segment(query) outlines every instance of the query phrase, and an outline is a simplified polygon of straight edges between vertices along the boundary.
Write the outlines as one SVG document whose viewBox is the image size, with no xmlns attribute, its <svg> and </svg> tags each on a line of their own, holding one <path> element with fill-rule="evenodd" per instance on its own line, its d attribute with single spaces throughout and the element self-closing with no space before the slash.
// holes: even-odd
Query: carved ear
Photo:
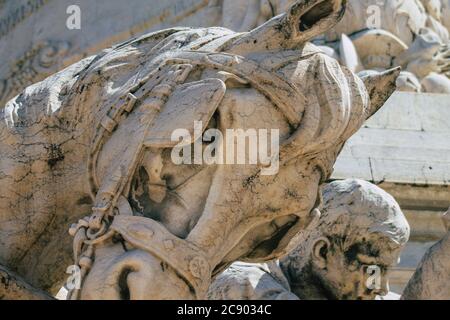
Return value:
<svg viewBox="0 0 450 320">
<path fill-rule="evenodd" d="M 259 27 L 249 32 L 243 34 L 224 47 L 224 51 L 243 55 L 255 52 L 261 52 L 280 49 L 292 49 L 325 32 L 338 23 L 344 14 L 347 0 L 298 0 L 285 13 L 273 18 Z"/>
<path fill-rule="evenodd" d="M 367 89 L 371 103 L 370 104 L 370 108 L 366 114 L 366 119 L 368 119 L 376 113 L 385 103 L 393 93 L 396 89 L 396 81 L 401 71 L 401 67 L 399 67 L 383 72 L 374 74 L 370 74 L 361 78 L 363 81 Z"/>
<path fill-rule="evenodd" d="M 313 263 L 317 266 L 322 269 L 326 268 L 327 262 L 327 255 L 330 248 L 330 244 L 329 240 L 325 237 L 322 237 L 315 241 L 313 245 L 312 251 L 312 255 Z"/>
</svg>

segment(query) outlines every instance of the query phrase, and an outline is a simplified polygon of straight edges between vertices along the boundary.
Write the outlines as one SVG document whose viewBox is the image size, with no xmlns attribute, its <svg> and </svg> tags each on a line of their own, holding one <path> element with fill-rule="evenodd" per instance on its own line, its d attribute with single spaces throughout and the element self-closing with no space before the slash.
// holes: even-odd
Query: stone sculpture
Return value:
<svg viewBox="0 0 450 320">
<path fill-rule="evenodd" d="M 449 34 L 449 30 L 443 25 L 442 16 L 442 5 L 441 0 L 421 0 L 425 7 L 428 15 L 427 17 L 426 28 L 428 28 L 436 33 L 444 43 L 448 43 L 450 39 Z"/>
<path fill-rule="evenodd" d="M 447 227 L 448 232 L 446 236 L 429 249 L 422 259 L 416 271 L 408 283 L 401 298 L 407 300 L 450 300 L 450 213 L 450 209 L 443 217 L 445 226 Z"/>
<path fill-rule="evenodd" d="M 348 0 L 348 9 L 342 20 L 333 28 L 328 31 L 325 37 L 319 37 L 313 41 L 330 56 L 337 59 L 352 71 L 371 70 L 382 71 L 399 65 L 407 72 L 399 82 L 397 89 L 401 91 L 429 92 L 434 93 L 446 93 L 450 91 L 449 83 L 444 77 L 450 77 L 450 54 L 449 45 L 450 41 L 449 32 L 445 25 L 450 19 L 450 12 L 447 1 L 435 0 Z M 278 14 L 280 9 L 284 10 L 294 0 L 256 0 L 240 1 L 238 5 L 233 1 L 225 1 L 222 10 L 222 24 L 240 31 L 246 31 L 255 27 L 258 21 L 264 21 Z M 443 77 L 431 77 L 436 86 L 430 86 L 430 79 L 425 79 L 431 74 L 439 74 Z"/>
<path fill-rule="evenodd" d="M 423 79 L 421 83 L 422 86 L 426 92 L 431 92 L 445 94 L 450 94 L 450 79 L 447 77 L 443 75 L 436 73 L 432 72 Z"/>
<path fill-rule="evenodd" d="M 381 107 L 395 89 L 398 69 L 360 79 L 307 41 L 335 26 L 345 9 L 345 1 L 296 1 L 288 11 L 250 32 L 237 33 L 221 28 L 196 29 L 182 28 L 167 29 L 129 41 L 79 62 L 39 83 L 29 87 L 0 111 L 0 214 L 2 225 L 0 232 L 0 261 L 36 288 L 54 292 L 61 284 L 66 265 L 70 265 L 69 240 L 63 231 L 69 221 L 79 221 L 71 227 L 75 265 L 79 272 L 81 287 L 75 286 L 68 296 L 72 299 L 192 299 L 204 297 L 212 278 L 236 260 L 256 262 L 277 258 L 289 251 L 292 237 L 315 217 L 319 184 L 329 178 L 335 160 L 346 140 L 373 114 Z M 196 133 L 195 122 L 202 122 L 200 134 L 209 128 L 226 129 L 280 130 L 279 172 L 272 176 L 261 175 L 264 165 L 176 165 L 171 158 L 172 149 L 179 143 L 170 137 L 180 127 L 189 134 Z M 186 137 L 185 145 L 197 142 Z M 210 144 L 203 140 L 201 147 L 206 149 Z"/>
<path fill-rule="evenodd" d="M 442 0 L 442 9 L 441 14 L 442 12 L 442 18 L 441 20 L 442 22 L 449 32 L 450 34 L 450 0 Z"/>
<path fill-rule="evenodd" d="M 358 54 L 350 64 L 357 64 L 359 59 L 365 69 L 382 70 L 397 66 L 401 66 L 407 71 L 413 74 L 418 78 L 419 88 L 413 91 L 421 92 L 444 93 L 450 91 L 450 87 L 447 79 L 433 77 L 434 82 L 439 82 L 436 87 L 424 86 L 420 83 L 432 73 L 436 73 L 448 78 L 450 74 L 449 32 L 442 24 L 442 9 L 440 1 L 421 1 L 417 0 L 405 1 L 389 0 L 382 2 L 375 0 L 350 0 L 347 13 L 339 24 L 327 33 L 325 38 L 317 41 L 323 45 L 328 45 L 336 48 L 343 45 L 339 44 L 342 33 L 349 35 L 355 46 Z M 405 81 L 400 81 L 398 90 L 412 91 L 411 83 L 405 85 Z M 344 58 L 340 61 L 345 64 Z M 408 75 L 409 81 L 412 78 Z"/>
<path fill-rule="evenodd" d="M 238 32 L 245 32 L 255 28 L 273 17 L 286 11 L 296 0 L 249 0 L 243 1 L 227 0 L 223 0 L 222 7 L 222 26 Z"/>
<path fill-rule="evenodd" d="M 0 107 L 3 108 L 6 103 L 30 85 L 43 80 L 53 74 L 86 57 L 96 54 L 100 51 L 130 38 L 175 26 L 198 27 L 219 26 L 221 19 L 221 8 L 212 6 L 214 1 L 202 0 L 166 0 L 162 1 L 136 0 L 131 1 L 115 0 L 99 1 L 83 0 L 48 0 L 0 0 Z M 81 19 L 77 19 L 78 6 L 80 9 Z"/>
<path fill-rule="evenodd" d="M 351 34 L 373 27 L 384 30 L 393 34 L 401 39 L 407 46 L 411 45 L 414 40 L 415 36 L 422 29 L 426 27 L 427 15 L 425 9 L 419 0 L 387 0 L 382 2 L 373 0 L 349 0 L 347 13 L 337 26 L 327 33 L 327 39 L 332 41 L 337 40 L 342 33 Z"/>
<path fill-rule="evenodd" d="M 330 183 L 323 190 L 323 208 L 317 225 L 302 232 L 296 248 L 280 260 L 262 264 L 251 264 L 235 263 L 215 280 L 208 292 L 209 299 L 253 300 L 294 299 L 375 299 L 377 295 L 384 296 L 389 293 L 387 270 L 397 264 L 401 250 L 409 239 L 409 226 L 397 202 L 383 190 L 365 181 L 349 179 Z M 374 277 L 378 271 L 379 278 Z"/>
</svg>

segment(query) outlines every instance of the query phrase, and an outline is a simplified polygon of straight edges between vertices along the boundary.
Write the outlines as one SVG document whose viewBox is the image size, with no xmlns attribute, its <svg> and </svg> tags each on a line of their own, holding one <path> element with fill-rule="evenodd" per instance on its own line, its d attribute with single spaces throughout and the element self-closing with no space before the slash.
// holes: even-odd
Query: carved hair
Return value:
<svg viewBox="0 0 450 320">
<path fill-rule="evenodd" d="M 410 227 L 398 204 L 393 197 L 380 188 L 368 182 L 354 179 L 335 181 L 325 186 L 323 190 L 323 203 L 322 214 L 317 227 L 304 236 L 304 241 L 284 259 L 291 265 L 295 265 L 297 269 L 306 263 L 315 242 L 322 237 L 328 238 L 332 243 L 340 245 L 342 250 L 346 251 L 357 242 L 376 234 L 389 239 L 391 247 L 395 248 L 404 246 L 409 239 Z"/>
</svg>

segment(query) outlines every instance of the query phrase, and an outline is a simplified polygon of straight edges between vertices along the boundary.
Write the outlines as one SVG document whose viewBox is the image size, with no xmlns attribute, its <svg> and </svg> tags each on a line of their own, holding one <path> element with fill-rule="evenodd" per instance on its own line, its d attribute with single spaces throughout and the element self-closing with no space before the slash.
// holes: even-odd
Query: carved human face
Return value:
<svg viewBox="0 0 450 320">
<path fill-rule="evenodd" d="M 450 209 L 445 213 L 444 214 L 443 218 L 444 222 L 444 223 L 448 231 L 450 231 Z"/>
<path fill-rule="evenodd" d="M 388 238 L 378 234 L 372 234 L 367 237 L 354 242 L 345 252 L 338 243 L 330 243 L 329 248 L 323 248 L 322 254 L 324 259 L 322 266 L 317 261 L 313 263 L 316 275 L 320 278 L 326 295 L 329 299 L 350 300 L 373 300 L 378 295 L 383 296 L 389 292 L 388 279 L 388 270 L 398 262 L 401 248 Z M 314 256 L 314 260 L 319 259 Z"/>
</svg>

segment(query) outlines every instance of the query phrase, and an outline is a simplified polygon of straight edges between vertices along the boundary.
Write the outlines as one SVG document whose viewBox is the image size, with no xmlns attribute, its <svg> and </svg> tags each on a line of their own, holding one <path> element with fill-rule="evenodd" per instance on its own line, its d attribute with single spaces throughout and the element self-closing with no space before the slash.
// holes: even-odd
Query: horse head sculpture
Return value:
<svg viewBox="0 0 450 320">
<path fill-rule="evenodd" d="M 79 181 L 84 181 L 83 190 L 90 194 L 92 212 L 72 226 L 74 257 L 81 274 L 81 285 L 70 292 L 71 299 L 188 299 L 203 298 L 212 278 L 234 261 L 263 261 L 279 257 L 292 247 L 296 235 L 317 216 L 319 185 L 330 177 L 334 163 L 343 145 L 384 103 L 394 90 L 398 69 L 362 80 L 311 44 L 309 40 L 333 27 L 344 14 L 346 0 L 300 0 L 287 11 L 250 32 L 237 33 L 221 28 L 194 29 L 182 28 L 167 29 L 126 42 L 57 75 L 46 82 L 51 96 L 62 101 L 57 117 L 76 121 L 76 131 L 83 143 L 76 166 L 85 170 Z M 263 174 L 268 163 L 237 164 L 205 163 L 193 160 L 193 164 L 174 164 L 173 151 L 181 144 L 172 135 L 179 128 L 184 132 L 182 146 L 199 145 L 202 152 L 220 144 L 201 137 L 212 129 L 222 132 L 225 142 L 235 130 L 263 132 L 274 130 L 278 131 L 279 152 L 274 153 L 279 169 L 272 175 Z M 20 96 L 9 110 L 21 103 Z M 222 156 L 226 158 L 231 151 L 227 148 Z M 70 153 L 63 161 L 70 161 Z M 79 184 L 73 184 L 75 193 Z"/>
</svg>

